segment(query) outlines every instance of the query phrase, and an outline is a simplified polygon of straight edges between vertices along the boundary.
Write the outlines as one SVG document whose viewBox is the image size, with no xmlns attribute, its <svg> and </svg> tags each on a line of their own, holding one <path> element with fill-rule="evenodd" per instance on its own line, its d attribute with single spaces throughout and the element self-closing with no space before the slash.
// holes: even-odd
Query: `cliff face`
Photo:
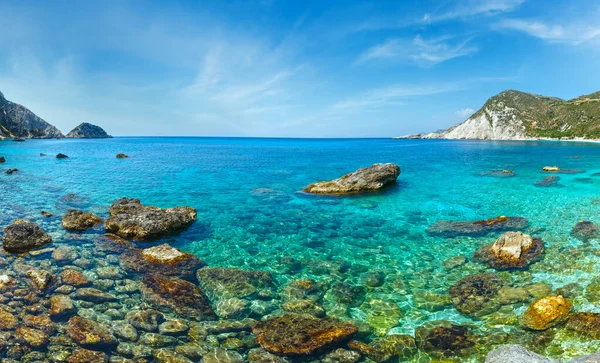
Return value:
<svg viewBox="0 0 600 363">
<path fill-rule="evenodd" d="M 0 92 L 0 139 L 13 138 L 63 138 L 64 136 L 58 129 L 45 121 L 23 106 L 12 102 L 5 99 L 4 95 Z"/>
<path fill-rule="evenodd" d="M 541 138 L 600 138 L 600 92 L 583 96 L 567 101 L 553 97 L 548 97 L 511 90 L 507 90 L 489 99 L 484 106 L 465 121 L 445 131 L 421 135 L 420 138 L 511 140 Z"/>
<path fill-rule="evenodd" d="M 113 136 L 108 135 L 105 130 L 98 126 L 87 123 L 82 123 L 71 131 L 65 136 L 68 138 L 110 138 Z"/>
</svg>

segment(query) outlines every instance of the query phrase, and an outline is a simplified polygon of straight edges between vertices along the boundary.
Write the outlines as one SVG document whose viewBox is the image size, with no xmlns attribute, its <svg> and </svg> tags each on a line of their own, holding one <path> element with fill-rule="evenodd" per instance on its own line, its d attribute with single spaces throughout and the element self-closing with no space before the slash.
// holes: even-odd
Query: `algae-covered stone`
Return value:
<svg viewBox="0 0 600 363">
<path fill-rule="evenodd" d="M 551 327 L 556 326 L 566 321 L 573 306 L 571 302 L 565 299 L 561 296 L 549 296 L 538 300 L 529 306 L 529 307 L 522 316 L 520 322 L 525 327 L 534 330 L 545 330 Z"/>
<path fill-rule="evenodd" d="M 261 271 L 255 271 L 232 268 L 209 267 L 198 270 L 196 275 L 200 285 L 210 297 L 220 299 L 224 299 L 236 297 L 241 298 L 253 296 L 261 290 L 273 287 L 273 279 L 269 273 Z"/>
<path fill-rule="evenodd" d="M 172 311 L 179 315 L 200 320 L 212 320 L 216 319 L 216 315 L 212 309 L 206 296 L 202 290 L 195 285 L 187 281 L 176 278 L 169 278 L 156 274 L 152 274 L 143 278 L 140 290 L 145 300 L 160 310 Z"/>
<path fill-rule="evenodd" d="M 504 281 L 495 274 L 487 273 L 469 275 L 460 280 L 459 282 L 450 288 L 449 292 L 451 296 L 453 304 L 461 313 L 477 317 L 496 311 L 500 307 L 497 297 L 499 291 L 504 285 Z"/>
<path fill-rule="evenodd" d="M 279 355 L 303 355 L 312 354 L 326 348 L 349 339 L 357 332 L 357 328 L 353 324 L 341 322 L 330 318 L 317 318 L 311 315 L 289 314 L 271 317 L 266 320 L 257 322 L 252 331 L 256 336 L 259 344 L 266 350 Z"/>
<path fill-rule="evenodd" d="M 457 356 L 465 356 L 470 355 L 472 349 L 475 345 L 478 339 L 471 332 L 467 326 L 461 325 L 457 325 L 447 321 L 433 321 L 425 324 L 417 329 L 415 335 L 419 348 L 431 356 L 437 358 L 441 358 Z"/>
<path fill-rule="evenodd" d="M 2 237 L 3 248 L 8 252 L 15 253 L 26 252 L 33 249 L 41 247 L 52 242 L 52 238 L 36 223 L 20 219 L 16 219 L 13 224 L 6 227 Z"/>
<path fill-rule="evenodd" d="M 93 349 L 113 346 L 117 344 L 117 340 L 113 335 L 110 329 L 104 325 L 89 319 L 76 316 L 70 319 L 67 326 L 67 334 L 78 344 L 84 347 Z"/>
</svg>

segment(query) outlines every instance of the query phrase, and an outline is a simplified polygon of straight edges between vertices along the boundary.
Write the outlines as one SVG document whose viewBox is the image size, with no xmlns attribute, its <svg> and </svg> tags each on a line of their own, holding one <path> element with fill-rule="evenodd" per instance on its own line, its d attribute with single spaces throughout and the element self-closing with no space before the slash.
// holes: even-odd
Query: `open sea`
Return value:
<svg viewBox="0 0 600 363">
<path fill-rule="evenodd" d="M 87 210 L 107 219 L 109 205 L 120 197 L 138 198 L 145 204 L 163 208 L 184 205 L 198 209 L 198 220 L 183 233 L 145 246 L 167 243 L 202 259 L 209 265 L 270 272 L 277 284 L 272 302 L 276 310 L 281 302 L 277 296 L 289 283 L 302 277 L 324 283 L 323 294 L 317 301 L 329 317 L 364 323 L 363 343 L 388 334 L 415 335 L 417 329 L 429 321 L 444 320 L 468 326 L 474 335 L 491 337 L 464 355 L 445 355 L 447 361 L 478 361 L 498 343 L 516 342 L 553 358 L 567 358 L 600 350 L 600 341 L 575 337 L 563 328 L 552 329 L 552 334 L 524 331 L 517 320 L 533 300 L 507 303 L 493 313 L 477 318 L 462 314 L 449 302 L 448 289 L 466 275 L 482 272 L 496 272 L 514 287 L 543 286 L 550 294 L 566 285 L 572 290 L 573 311 L 600 312 L 594 293 L 586 288 L 600 272 L 600 254 L 595 239 L 585 243 L 569 235 L 577 222 L 585 220 L 600 223 L 600 144 L 571 142 L 353 139 L 169 138 L 122 137 L 98 140 L 28 140 L 23 143 L 0 141 L 0 155 L 7 158 L 1 169 L 18 168 L 17 174 L 0 174 L 0 230 L 19 217 L 37 222 L 53 237 L 55 247 L 63 244 L 82 249 L 81 254 L 89 253 L 94 237 L 104 231 L 100 228 L 81 234 L 67 233 L 61 226 L 61 216 L 70 208 Z M 543 259 L 524 270 L 498 272 L 471 259 L 474 252 L 483 245 L 491 243 L 500 235 L 439 237 L 427 234 L 427 228 L 439 220 L 472 221 L 500 216 L 526 217 L 530 224 L 524 232 L 544 239 L 546 250 Z M 402 170 L 397 185 L 377 193 L 342 197 L 306 195 L 301 188 L 317 181 L 333 179 L 362 167 L 388 162 L 398 164 Z M 116 317 L 104 315 L 105 309 L 83 304 L 79 310 L 108 325 Z M 55 272 L 61 269 L 48 255 L 21 257 Z M 340 282 L 356 288 L 348 299 L 342 299 L 332 290 Z M 424 362 L 435 360 L 422 349 L 407 361 Z M 541 172 L 545 165 L 557 166 L 570 172 L 555 174 Z M 16 275 L 9 264 L 0 264 L 0 274 Z M 97 278 L 94 265 L 82 270 L 92 281 Z M 115 260 L 97 262 L 97 266 L 119 266 Z M 245 361 L 249 347 L 235 349 Z M 117 152 L 129 155 L 129 159 L 115 159 Z M 69 159 L 55 159 L 57 152 L 67 154 Z M 48 219 L 39 213 L 43 210 L 55 214 Z M 57 348 L 43 348 L 49 357 Z M 549 176 L 559 177 L 539 184 Z"/>
</svg>

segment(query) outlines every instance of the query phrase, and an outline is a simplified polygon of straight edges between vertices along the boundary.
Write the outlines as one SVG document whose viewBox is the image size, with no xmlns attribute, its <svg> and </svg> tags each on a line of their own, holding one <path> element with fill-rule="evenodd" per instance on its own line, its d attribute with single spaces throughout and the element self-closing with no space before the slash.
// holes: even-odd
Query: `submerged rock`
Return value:
<svg viewBox="0 0 600 363">
<path fill-rule="evenodd" d="M 516 362 L 531 363 L 552 363 L 549 359 L 543 356 L 528 350 L 522 346 L 514 344 L 507 344 L 509 345 L 504 345 L 488 353 L 485 360 L 485 363 L 507 363 L 511 362 L 518 363 Z"/>
<path fill-rule="evenodd" d="M 127 271 L 137 273 L 158 273 L 168 276 L 174 276 L 189 280 L 193 280 L 196 275 L 196 271 L 206 265 L 203 261 L 191 254 L 183 252 L 166 244 L 157 246 L 143 250 L 131 248 L 122 253 L 120 257 L 120 265 Z M 111 243 L 112 247 L 121 247 L 126 248 L 123 244 L 113 239 Z"/>
<path fill-rule="evenodd" d="M 496 275 L 491 273 L 480 273 L 466 276 L 449 289 L 453 304 L 457 310 L 464 314 L 476 317 L 491 313 L 495 311 L 499 308 L 499 304 L 497 300 L 499 290 L 504 286 L 504 281 Z"/>
<path fill-rule="evenodd" d="M 156 239 L 171 235 L 186 228 L 196 220 L 196 209 L 188 207 L 178 207 L 163 209 L 151 206 L 145 206 L 137 199 L 121 198 L 112 204 L 109 210 L 110 216 L 105 223 L 105 227 L 108 232 L 113 233 L 121 237 L 141 241 Z"/>
<path fill-rule="evenodd" d="M 96 225 L 102 223 L 102 219 L 95 215 L 91 213 L 79 210 L 69 209 L 62 219 L 62 226 L 66 229 L 70 231 L 84 231 L 91 228 Z"/>
<path fill-rule="evenodd" d="M 565 326 L 567 330 L 573 331 L 577 333 L 582 336 L 592 339 L 599 340 L 600 338 L 600 313 L 582 312 L 578 312 L 576 313 L 571 313 L 567 322 Z"/>
<path fill-rule="evenodd" d="M 437 358 L 441 358 L 457 356 L 465 356 L 471 353 L 470 349 L 474 347 L 477 341 L 477 337 L 472 334 L 467 326 L 461 325 L 456 325 L 448 321 L 441 320 L 429 322 L 418 328 L 415 333 L 416 340 L 419 348 L 431 356 Z"/>
<path fill-rule="evenodd" d="M 269 273 L 261 271 L 254 271 L 232 268 L 210 267 L 199 269 L 196 274 L 200 285 L 212 298 L 225 299 L 235 297 L 240 298 L 249 297 L 256 294 L 265 289 L 270 289 L 273 285 L 273 279 Z"/>
<path fill-rule="evenodd" d="M 345 175 L 337 179 L 329 181 L 318 182 L 310 185 L 303 190 L 306 192 L 316 194 L 342 194 L 366 192 L 379 190 L 387 185 L 394 184 L 400 174 L 400 166 L 388 163 L 386 164 L 374 164 L 367 168 L 361 168 L 354 172 Z"/>
<path fill-rule="evenodd" d="M 525 327 L 534 330 L 544 330 L 559 325 L 568 319 L 569 313 L 573 307 L 572 303 L 561 296 L 549 296 L 538 300 L 529 306 L 529 307 L 521 317 L 520 322 Z"/>
<path fill-rule="evenodd" d="M 591 239 L 596 239 L 600 237 L 600 228 L 593 223 L 589 221 L 579 221 L 574 227 L 571 232 L 571 236 L 585 242 L 589 241 Z"/>
<path fill-rule="evenodd" d="M 257 341 L 261 347 L 270 352 L 281 355 L 305 355 L 312 354 L 334 345 L 350 339 L 357 332 L 357 328 L 353 324 L 341 322 L 330 318 L 317 318 L 310 315 L 286 314 L 281 316 L 270 317 L 266 320 L 257 322 L 251 331 L 256 335 Z"/>
<path fill-rule="evenodd" d="M 168 278 L 157 274 L 153 274 L 144 278 L 140 287 L 143 296 L 146 301 L 160 310 L 172 311 L 181 316 L 201 320 L 216 320 L 216 315 L 212 309 L 206 296 L 197 286 L 187 281 L 176 278 Z"/>
<path fill-rule="evenodd" d="M 429 235 L 444 237 L 471 236 L 483 236 L 493 232 L 516 231 L 525 229 L 528 225 L 527 219 L 520 217 L 512 217 L 501 216 L 484 220 L 470 221 L 452 221 L 442 220 L 435 223 L 428 227 L 426 231 Z"/>
<path fill-rule="evenodd" d="M 544 251 L 544 244 L 541 238 L 534 237 L 518 232 L 504 232 L 493 244 L 481 247 L 474 255 L 474 259 L 488 264 L 492 267 L 498 269 L 515 269 L 526 268 L 531 263 L 541 258 Z"/>
<path fill-rule="evenodd" d="M 89 319 L 76 316 L 70 319 L 67 325 L 67 333 L 71 339 L 72 339 L 78 344 L 83 347 L 94 349 L 113 346 L 117 344 L 117 340 L 113 335 L 109 328 L 104 325 Z"/>
<path fill-rule="evenodd" d="M 24 220 L 16 219 L 12 225 L 8 226 L 4 229 L 4 233 L 2 237 L 3 248 L 8 252 L 16 253 L 25 252 L 43 246 L 52 242 L 52 238 L 47 234 L 44 231 L 38 224 Z"/>
</svg>

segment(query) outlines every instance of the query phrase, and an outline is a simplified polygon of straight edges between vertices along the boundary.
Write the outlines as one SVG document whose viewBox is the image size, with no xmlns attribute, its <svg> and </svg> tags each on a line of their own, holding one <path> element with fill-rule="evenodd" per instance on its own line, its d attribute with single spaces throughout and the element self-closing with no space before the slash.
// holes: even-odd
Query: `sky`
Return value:
<svg viewBox="0 0 600 363">
<path fill-rule="evenodd" d="M 83 121 L 97 124 L 116 136 L 240 136 L 263 137 L 386 137 L 445 129 L 468 118 L 490 97 L 508 88 L 568 99 L 600 90 L 600 2 L 596 0 L 555 1 L 551 0 L 361 1 L 262 0 L 196 1 L 0 1 L 1 47 L 0 56 L 0 91 L 10 100 L 22 104 L 65 133 Z"/>
</svg>

